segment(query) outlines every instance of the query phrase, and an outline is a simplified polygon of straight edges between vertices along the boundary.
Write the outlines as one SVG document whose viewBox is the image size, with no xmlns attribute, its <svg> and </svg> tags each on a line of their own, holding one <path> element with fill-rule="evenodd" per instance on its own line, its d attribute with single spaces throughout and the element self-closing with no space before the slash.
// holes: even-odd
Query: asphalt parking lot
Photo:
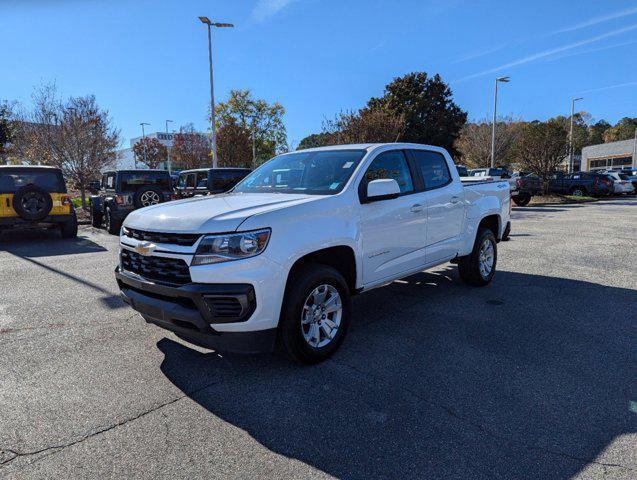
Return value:
<svg viewBox="0 0 637 480">
<path fill-rule="evenodd" d="M 0 478 L 421 478 L 494 479 L 637 478 L 637 197 L 580 205 L 514 208 L 512 241 L 500 243 L 497 275 L 489 288 L 477 289 L 462 285 L 453 266 L 447 264 L 355 298 L 353 326 L 344 345 L 333 359 L 315 367 L 299 367 L 275 356 L 227 356 L 193 347 L 147 323 L 120 301 L 113 274 L 117 259 L 117 238 L 84 226 L 77 241 L 61 241 L 53 234 L 29 233 L 0 236 Z"/>
</svg>

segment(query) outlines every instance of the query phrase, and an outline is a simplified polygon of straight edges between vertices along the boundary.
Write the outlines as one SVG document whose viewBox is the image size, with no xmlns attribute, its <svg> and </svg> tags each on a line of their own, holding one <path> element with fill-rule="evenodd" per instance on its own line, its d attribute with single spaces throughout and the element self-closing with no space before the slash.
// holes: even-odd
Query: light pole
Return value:
<svg viewBox="0 0 637 480">
<path fill-rule="evenodd" d="M 583 99 L 583 97 L 580 97 L 572 99 L 571 108 L 570 124 L 569 143 L 569 162 L 568 167 L 569 173 L 572 173 L 574 169 L 573 160 L 573 140 L 574 118 L 574 110 L 575 102 Z"/>
<path fill-rule="evenodd" d="M 202 23 L 206 24 L 208 29 L 208 40 L 210 80 L 210 96 L 211 118 L 211 148 L 212 164 L 213 168 L 217 168 L 216 128 L 215 123 L 215 105 L 214 98 L 213 75 L 212 52 L 212 27 L 225 28 L 231 28 L 235 25 L 227 23 L 213 23 L 206 17 L 200 16 L 199 19 Z"/>
<path fill-rule="evenodd" d="M 255 169 L 256 167 L 256 149 L 255 128 L 255 123 L 253 119 L 252 126 L 252 168 Z"/>
<path fill-rule="evenodd" d="M 147 167 L 147 147 L 145 137 L 145 131 L 144 127 L 147 125 L 151 125 L 148 123 L 142 122 L 140 123 L 142 130 L 142 137 L 143 147 L 144 163 Z M 135 158 L 135 168 L 137 168 L 137 164 L 136 157 Z"/>
<path fill-rule="evenodd" d="M 633 168 L 637 168 L 637 127 L 635 130 L 635 141 L 633 149 L 633 157 L 632 161 L 633 165 L 632 166 Z"/>
<path fill-rule="evenodd" d="M 497 109 L 497 104 L 498 82 L 508 83 L 510 81 L 510 77 L 506 76 L 504 77 L 498 77 L 495 79 L 494 100 L 493 120 L 492 131 L 492 138 L 491 161 L 491 168 L 495 168 L 495 137 L 496 131 Z"/>
<path fill-rule="evenodd" d="M 167 168 L 170 175 L 171 170 L 170 157 L 170 148 L 167 147 Z M 165 120 L 165 131 L 167 135 L 167 142 L 168 140 L 169 131 L 168 127 L 168 123 L 173 123 L 173 121 L 171 120 Z"/>
</svg>

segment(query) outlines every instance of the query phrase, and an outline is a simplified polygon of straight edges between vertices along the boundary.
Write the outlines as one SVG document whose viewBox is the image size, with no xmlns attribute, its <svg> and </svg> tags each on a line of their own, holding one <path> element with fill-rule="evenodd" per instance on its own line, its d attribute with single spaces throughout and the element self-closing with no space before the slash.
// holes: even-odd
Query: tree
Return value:
<svg viewBox="0 0 637 480">
<path fill-rule="evenodd" d="M 215 107 L 216 120 L 217 128 L 221 128 L 225 125 L 233 122 L 250 133 L 255 140 L 257 164 L 258 164 L 287 149 L 287 140 L 286 131 L 283 121 L 285 110 L 283 106 L 277 102 L 270 104 L 264 100 L 253 98 L 251 91 L 247 90 L 231 90 L 228 101 L 219 103 Z"/>
<path fill-rule="evenodd" d="M 589 134 L 588 129 L 587 120 L 590 121 L 590 115 L 586 112 L 579 112 L 574 114 L 573 119 L 573 154 L 575 155 L 581 153 L 582 148 L 588 145 L 588 138 Z M 559 115 L 550 119 L 560 124 L 567 133 L 567 137 L 570 136 L 570 126 L 571 116 L 563 116 Z"/>
<path fill-rule="evenodd" d="M 226 167 L 244 167 L 248 168 L 252 166 L 253 155 L 252 148 L 252 139 L 249 131 L 237 123 L 235 119 L 230 119 L 223 124 L 217 131 L 217 144 L 219 165 Z"/>
<path fill-rule="evenodd" d="M 162 162 L 167 161 L 167 147 L 162 144 L 158 139 L 146 137 L 141 139 L 134 144 L 133 151 L 137 161 L 144 163 L 149 168 L 154 169 L 158 167 Z M 144 143 L 146 148 L 144 153 Z"/>
<path fill-rule="evenodd" d="M 12 117 L 12 106 L 7 102 L 0 103 L 0 163 L 4 163 L 4 160 L 8 152 L 8 145 L 10 144 L 12 137 L 12 125 L 11 121 Z"/>
<path fill-rule="evenodd" d="M 548 192 L 548 184 L 551 176 L 562 162 L 568 151 L 568 133 L 557 120 L 550 120 L 546 122 L 535 121 L 525 124 L 521 131 L 517 147 L 520 163 L 523 169 L 538 175 L 543 182 L 545 192 Z"/>
<path fill-rule="evenodd" d="M 13 152 L 22 159 L 36 164 L 41 163 L 59 167 L 63 173 L 81 193 L 82 205 L 86 208 L 86 191 L 90 182 L 99 178 L 102 170 L 115 164 L 116 150 L 119 144 L 119 131 L 113 127 L 108 112 L 100 109 L 94 96 L 72 97 L 65 101 L 59 100 L 55 86 L 49 85 L 37 89 L 33 95 L 34 109 L 23 114 L 22 118 L 15 123 L 15 133 L 12 143 Z"/>
<path fill-rule="evenodd" d="M 388 111 L 378 110 L 373 110 L 366 108 L 356 113 L 349 112 L 343 112 L 336 117 L 334 121 L 327 122 L 324 126 L 325 132 L 334 144 L 379 143 L 397 142 L 404 133 L 406 125 L 403 117 L 399 115 L 398 116 Z"/>
<path fill-rule="evenodd" d="M 483 119 L 476 122 L 468 123 L 461 129 L 460 134 L 454 145 L 460 156 L 460 163 L 472 168 L 485 168 L 490 166 L 491 160 L 492 138 L 492 123 L 487 119 Z M 515 149 L 518 137 L 523 123 L 507 117 L 499 120 L 496 125 L 496 164 L 509 166 L 516 160 Z"/>
<path fill-rule="evenodd" d="M 437 74 L 431 78 L 424 72 L 415 72 L 395 79 L 385 87 L 384 95 L 379 98 L 373 98 L 369 100 L 368 107 L 372 110 L 389 112 L 396 116 L 403 116 L 405 123 L 405 131 L 401 138 L 402 141 L 429 144 L 445 148 L 453 155 L 457 154 L 454 144 L 459 135 L 460 130 L 466 122 L 467 114 L 456 105 L 452 98 L 452 92 L 446 83 Z"/>
<path fill-rule="evenodd" d="M 173 136 L 173 145 L 171 151 L 171 159 L 173 167 L 179 169 L 189 169 L 207 167 L 211 165 L 210 148 L 210 142 L 207 136 L 201 133 L 196 132 L 192 124 L 186 124 L 180 128 L 180 132 Z"/>
<path fill-rule="evenodd" d="M 335 142 L 331 132 L 324 131 L 317 134 L 311 134 L 301 140 L 297 148 L 297 150 L 320 147 L 324 146 L 333 145 Z"/>
<path fill-rule="evenodd" d="M 637 118 L 624 117 L 616 123 L 616 125 L 608 129 L 604 133 L 604 142 L 610 142 L 633 139 L 637 128 Z"/>
<path fill-rule="evenodd" d="M 599 144 L 604 143 L 604 133 L 612 127 L 608 122 L 603 119 L 593 124 L 589 125 L 588 130 L 588 134 L 587 145 L 595 145 Z"/>
</svg>

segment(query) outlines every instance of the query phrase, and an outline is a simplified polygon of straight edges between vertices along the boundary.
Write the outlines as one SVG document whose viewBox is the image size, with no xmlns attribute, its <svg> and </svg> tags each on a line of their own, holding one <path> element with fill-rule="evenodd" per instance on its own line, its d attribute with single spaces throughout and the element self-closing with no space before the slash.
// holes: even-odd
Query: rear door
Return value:
<svg viewBox="0 0 637 480">
<path fill-rule="evenodd" d="M 427 224 L 426 233 L 426 259 L 428 263 L 455 256 L 457 252 L 464 219 L 465 209 L 463 203 L 464 194 L 462 185 L 460 181 L 453 181 L 453 166 L 442 153 L 436 151 L 422 150 L 410 150 L 409 153 L 424 184 L 426 206 L 427 210 L 426 220 Z"/>
<path fill-rule="evenodd" d="M 376 283 L 386 278 L 398 276 L 402 273 L 412 271 L 425 264 L 425 232 L 426 208 L 421 197 L 422 193 L 417 191 L 414 174 L 410 168 L 406 155 L 402 150 L 381 152 L 371 163 L 359 185 L 359 195 L 361 199 L 361 229 L 363 256 L 363 284 Z M 397 198 L 375 201 L 366 203 L 367 183 L 378 179 L 393 179 L 398 182 L 401 193 Z"/>
</svg>

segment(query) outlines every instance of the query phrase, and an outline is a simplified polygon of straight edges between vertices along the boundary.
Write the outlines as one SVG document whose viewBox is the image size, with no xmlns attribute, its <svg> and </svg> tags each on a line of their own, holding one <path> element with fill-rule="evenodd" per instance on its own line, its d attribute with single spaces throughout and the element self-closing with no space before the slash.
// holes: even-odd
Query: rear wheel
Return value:
<svg viewBox="0 0 637 480">
<path fill-rule="evenodd" d="M 531 196 L 527 194 L 520 194 L 512 198 L 514 202 L 517 206 L 524 206 L 528 205 L 531 199 Z"/>
<path fill-rule="evenodd" d="M 105 213 L 105 227 L 109 234 L 118 235 L 120 227 L 119 223 L 112 218 L 111 209 L 107 207 Z"/>
<path fill-rule="evenodd" d="M 475 286 L 485 286 L 490 283 L 495 273 L 497 261 L 497 244 L 496 239 L 492 231 L 486 228 L 481 228 L 478 233 L 473 249 L 470 255 L 460 258 L 458 264 L 459 274 L 462 280 L 467 284 Z"/>
<path fill-rule="evenodd" d="M 586 195 L 586 189 L 582 187 L 573 187 L 570 192 L 571 195 L 579 197 L 582 197 Z"/>
<path fill-rule="evenodd" d="M 60 226 L 61 236 L 66 239 L 73 238 L 77 238 L 78 227 L 77 218 L 74 210 L 71 210 L 71 219 L 65 223 Z"/>
<path fill-rule="evenodd" d="M 332 267 L 316 264 L 308 264 L 299 269 L 290 277 L 280 320 L 278 338 L 279 347 L 294 361 L 305 364 L 315 364 L 328 358 L 338 349 L 346 334 L 350 316 L 350 300 L 348 287 L 342 275 Z"/>
<path fill-rule="evenodd" d="M 102 224 L 103 220 L 103 216 L 102 213 L 96 212 L 95 208 L 92 205 L 91 212 L 91 222 L 92 226 L 96 228 L 100 228 Z"/>
</svg>

